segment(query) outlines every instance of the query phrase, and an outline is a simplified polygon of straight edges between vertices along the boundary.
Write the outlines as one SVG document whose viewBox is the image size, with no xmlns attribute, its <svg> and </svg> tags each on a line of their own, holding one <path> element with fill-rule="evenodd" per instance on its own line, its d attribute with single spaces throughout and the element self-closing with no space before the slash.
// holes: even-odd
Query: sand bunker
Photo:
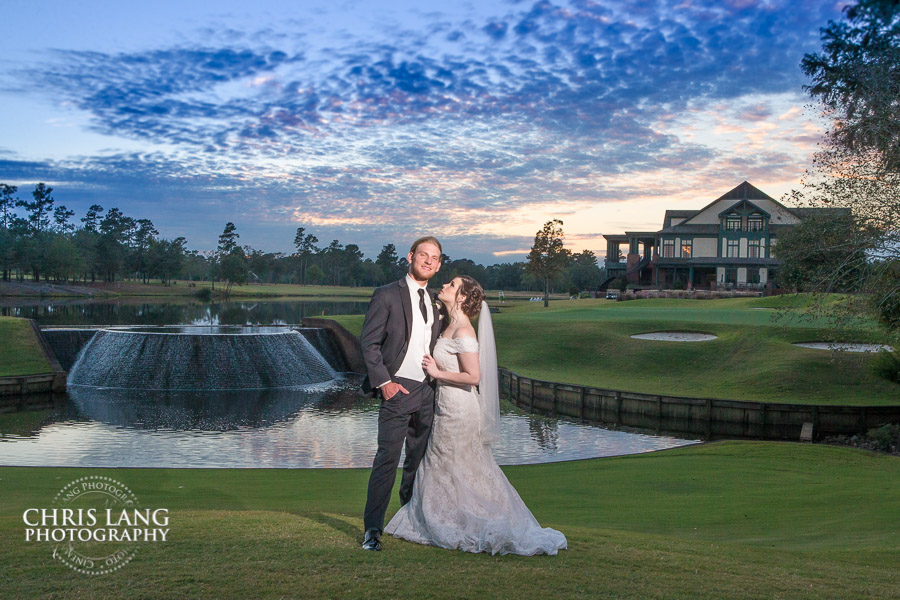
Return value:
<svg viewBox="0 0 900 600">
<path fill-rule="evenodd" d="M 687 342 L 699 342 L 717 339 L 717 336 L 706 334 L 690 332 L 653 332 L 633 335 L 632 338 L 636 339 L 662 341 Z"/>
<path fill-rule="evenodd" d="M 891 346 L 882 344 L 874 344 L 843 342 L 839 343 L 819 342 L 808 342 L 806 343 L 795 343 L 794 345 L 808 348 L 826 350 L 832 350 L 848 352 L 877 352 L 881 350 L 892 352 L 893 348 Z"/>
</svg>

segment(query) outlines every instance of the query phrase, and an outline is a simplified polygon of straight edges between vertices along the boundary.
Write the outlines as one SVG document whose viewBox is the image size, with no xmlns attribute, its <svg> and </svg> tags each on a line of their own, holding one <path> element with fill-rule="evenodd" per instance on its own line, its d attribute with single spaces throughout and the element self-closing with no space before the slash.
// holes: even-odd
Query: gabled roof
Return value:
<svg viewBox="0 0 900 600">
<path fill-rule="evenodd" d="M 663 228 L 657 232 L 627 232 L 623 234 L 602 236 L 609 241 L 624 242 L 632 237 L 647 238 L 662 234 L 686 234 L 712 237 L 719 234 L 719 224 L 701 224 L 691 223 L 691 220 L 711 207 L 717 202 L 724 200 L 739 200 L 723 212 L 719 216 L 745 204 L 771 218 L 771 214 L 760 207 L 755 201 L 765 200 L 773 204 L 801 221 L 816 214 L 849 215 L 851 210 L 847 208 L 788 208 L 746 181 L 742 183 L 699 210 L 666 210 Z M 769 230 L 772 234 L 781 229 L 794 224 L 769 223 Z M 685 219 L 680 224 L 671 225 L 672 219 Z"/>
<path fill-rule="evenodd" d="M 742 199 L 747 200 L 758 199 L 775 200 L 745 180 L 740 184 L 728 192 L 719 197 L 716 201 L 734 199 Z"/>
<path fill-rule="evenodd" d="M 695 212 L 695 216 L 699 215 L 718 202 L 724 200 L 769 200 L 789 213 L 793 214 L 790 208 L 785 206 L 769 196 L 745 180 L 740 184 L 725 194 L 705 206 L 701 209 Z M 684 222 L 686 224 L 691 220 L 689 219 Z"/>
<path fill-rule="evenodd" d="M 731 212 L 735 211 L 740 207 L 748 206 L 757 211 L 768 217 L 772 216 L 768 212 L 764 210 L 752 202 L 745 199 L 733 205 L 719 213 L 719 218 Z"/>
</svg>

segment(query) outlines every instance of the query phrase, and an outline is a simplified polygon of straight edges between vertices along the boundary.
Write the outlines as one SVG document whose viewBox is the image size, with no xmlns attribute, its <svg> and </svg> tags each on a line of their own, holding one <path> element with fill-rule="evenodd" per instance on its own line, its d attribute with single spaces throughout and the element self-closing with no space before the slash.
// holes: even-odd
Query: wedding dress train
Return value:
<svg viewBox="0 0 900 600">
<path fill-rule="evenodd" d="M 482 428 L 481 400 L 472 386 L 439 382 L 435 400 L 435 414 L 432 432 L 425 455 L 418 468 L 411 500 L 398 511 L 385 529 L 388 534 L 414 542 L 467 551 L 525 555 L 554 554 L 567 546 L 566 537 L 559 531 L 541 527 L 496 463 Z M 441 370 L 459 372 L 457 354 L 461 352 L 479 352 L 477 339 L 465 337 L 456 339 L 439 338 L 433 352 L 434 358 Z"/>
</svg>

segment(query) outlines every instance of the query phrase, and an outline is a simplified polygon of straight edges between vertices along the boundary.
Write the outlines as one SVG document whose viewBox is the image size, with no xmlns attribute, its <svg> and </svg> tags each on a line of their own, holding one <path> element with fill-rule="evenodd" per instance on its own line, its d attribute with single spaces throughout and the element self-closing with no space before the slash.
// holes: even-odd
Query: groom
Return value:
<svg viewBox="0 0 900 600">
<path fill-rule="evenodd" d="M 409 271 L 403 279 L 376 289 L 370 302 L 363 325 L 360 340 L 368 375 L 362 385 L 364 394 L 380 396 L 381 402 L 378 423 L 378 446 L 370 475 L 364 519 L 365 537 L 362 548 L 376 551 L 381 549 L 380 538 L 404 440 L 406 454 L 399 493 L 401 504 L 406 504 L 411 498 L 415 474 L 426 448 L 434 414 L 434 388 L 422 368 L 423 356 L 431 353 L 440 332 L 438 313 L 426 289 L 427 283 L 440 269 L 442 253 L 440 242 L 435 237 L 427 236 L 415 240 L 408 255 Z"/>
</svg>

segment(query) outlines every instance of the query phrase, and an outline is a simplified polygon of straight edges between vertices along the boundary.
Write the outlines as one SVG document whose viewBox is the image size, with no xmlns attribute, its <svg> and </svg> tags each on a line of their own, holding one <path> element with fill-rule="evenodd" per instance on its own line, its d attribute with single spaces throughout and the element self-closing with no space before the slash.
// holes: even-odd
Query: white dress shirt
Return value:
<svg viewBox="0 0 900 600">
<path fill-rule="evenodd" d="M 428 293 L 427 286 L 423 286 L 418 283 L 407 273 L 406 280 L 411 301 L 412 315 L 412 327 L 407 351 L 400 367 L 394 375 L 417 381 L 425 381 L 426 375 L 422 367 L 422 361 L 425 355 L 430 353 L 431 331 L 434 319 L 431 297 Z M 418 290 L 424 290 L 424 300 L 426 308 L 426 315 L 424 319 L 420 308 L 420 298 Z"/>
</svg>

